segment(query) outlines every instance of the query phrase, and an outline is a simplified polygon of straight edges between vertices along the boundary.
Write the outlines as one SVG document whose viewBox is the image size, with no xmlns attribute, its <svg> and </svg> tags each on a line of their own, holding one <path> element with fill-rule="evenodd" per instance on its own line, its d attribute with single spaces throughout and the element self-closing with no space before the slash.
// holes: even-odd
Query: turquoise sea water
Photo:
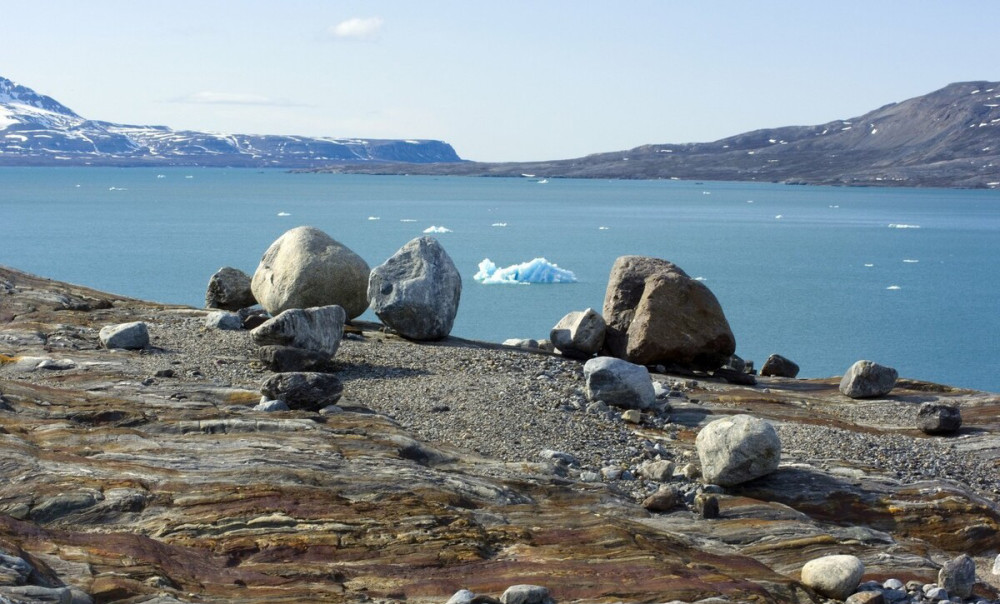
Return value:
<svg viewBox="0 0 1000 604">
<path fill-rule="evenodd" d="M 376 266 L 429 226 L 445 226 L 453 232 L 436 235 L 463 274 L 464 288 L 453 335 L 498 342 L 509 337 L 543 338 L 564 313 L 588 307 L 601 308 L 610 266 L 620 254 L 644 254 L 669 259 L 709 286 L 720 300 L 737 338 L 737 353 L 760 364 L 769 353 L 778 352 L 800 363 L 804 378 L 837 375 L 863 357 L 896 367 L 902 376 L 1000 392 L 1000 273 L 995 262 L 1000 246 L 1000 191 L 834 188 L 721 182 L 552 180 L 434 177 L 322 175 L 231 169 L 0 168 L 0 263 L 38 274 L 145 299 L 201 306 L 208 277 L 225 264 L 252 273 L 264 249 L 285 230 L 300 225 L 316 225 Z M 471 279 L 480 261 L 487 257 L 501 267 L 541 256 L 576 274 L 578 283 L 550 285 L 482 285 Z"/>
</svg>

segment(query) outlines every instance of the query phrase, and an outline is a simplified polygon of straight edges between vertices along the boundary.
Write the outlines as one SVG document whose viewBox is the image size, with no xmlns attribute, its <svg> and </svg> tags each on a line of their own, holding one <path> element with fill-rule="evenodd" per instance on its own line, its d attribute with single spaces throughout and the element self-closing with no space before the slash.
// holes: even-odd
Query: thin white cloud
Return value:
<svg viewBox="0 0 1000 604">
<path fill-rule="evenodd" d="M 297 103 L 282 99 L 273 99 L 265 96 L 250 94 L 207 91 L 201 91 L 171 100 L 178 103 L 203 104 L 235 105 L 276 106 L 302 106 Z"/>
<path fill-rule="evenodd" d="M 344 39 L 365 40 L 373 40 L 378 36 L 383 24 L 383 20 L 380 16 L 362 18 L 358 17 L 346 20 L 336 25 L 329 28 L 329 33 L 335 37 Z"/>
</svg>

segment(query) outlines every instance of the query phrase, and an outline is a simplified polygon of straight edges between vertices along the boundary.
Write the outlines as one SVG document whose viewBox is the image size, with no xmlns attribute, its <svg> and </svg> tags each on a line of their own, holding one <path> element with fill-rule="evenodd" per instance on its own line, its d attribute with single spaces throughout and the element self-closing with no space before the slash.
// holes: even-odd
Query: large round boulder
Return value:
<svg viewBox="0 0 1000 604">
<path fill-rule="evenodd" d="M 733 486 L 766 475 L 777 469 L 781 454 L 781 442 L 770 422 L 744 414 L 714 420 L 700 430 L 696 438 L 696 446 L 704 482 L 724 486 Z"/>
<path fill-rule="evenodd" d="M 611 270 L 603 307 L 603 315 L 607 325 L 605 348 L 610 355 L 643 365 L 661 365 L 710 371 L 723 366 L 735 351 L 735 339 L 720 304 L 712 292 L 701 282 L 691 278 L 673 263 L 655 258 L 639 256 L 623 256 L 616 260 Z"/>
<path fill-rule="evenodd" d="M 251 278 L 244 271 L 231 267 L 222 267 L 210 278 L 206 292 L 206 307 L 232 311 L 236 311 L 248 307 L 253 306 L 257 303 L 251 289 Z"/>
<path fill-rule="evenodd" d="M 612 357 L 595 357 L 584 364 L 584 374 L 586 382 L 586 392 L 589 399 L 595 401 L 600 400 L 606 404 L 629 409 L 647 409 L 655 405 L 655 393 L 648 371 L 645 367 Z"/>
<path fill-rule="evenodd" d="M 320 230 L 312 227 L 302 226 L 287 231 L 266 250 L 251 281 L 252 292 L 256 299 L 267 312 L 274 315 L 288 309 L 338 305 L 344 308 L 349 320 L 363 314 L 368 305 L 366 294 L 369 266 L 361 257 Z"/>
<path fill-rule="evenodd" d="M 550 339 L 555 349 L 567 357 L 581 359 L 590 358 L 600 351 L 604 342 L 606 327 L 603 317 L 592 308 L 588 308 L 583 311 L 573 311 L 564 316 L 552 329 L 550 333 Z"/>
<path fill-rule="evenodd" d="M 841 393 L 852 398 L 868 398 L 886 395 L 894 388 L 898 375 L 897 371 L 893 368 L 881 365 L 868 360 L 859 360 L 851 366 L 842 378 L 839 387 Z"/>
<path fill-rule="evenodd" d="M 800 575 L 802 583 L 824 596 L 837 600 L 845 600 L 856 590 L 865 571 L 865 566 L 858 557 L 851 555 L 829 555 L 809 561 L 803 567 Z"/>
<path fill-rule="evenodd" d="M 453 262 L 438 241 L 430 237 L 419 237 L 408 242 L 384 263 L 371 271 L 368 281 L 367 294 L 373 311 L 385 325 L 405 338 L 416 340 L 438 340 L 450 334 L 458 308 L 462 287 L 461 277 Z"/>
</svg>

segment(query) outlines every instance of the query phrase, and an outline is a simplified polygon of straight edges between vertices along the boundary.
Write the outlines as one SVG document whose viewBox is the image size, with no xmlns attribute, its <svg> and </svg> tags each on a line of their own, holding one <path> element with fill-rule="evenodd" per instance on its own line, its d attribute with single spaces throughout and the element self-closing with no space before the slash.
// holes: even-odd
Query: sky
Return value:
<svg viewBox="0 0 1000 604">
<path fill-rule="evenodd" d="M 40 3 L 4 2 L 0 8 L 3 36 L 0 46 L 0 75 L 58 100 L 87 119 L 217 132 L 367 138 L 441 139 L 451 144 L 462 158 L 480 161 L 525 161 L 569 158 L 655 143 L 705 142 L 760 128 L 816 124 L 854 117 L 886 104 L 925 94 L 955 81 L 1000 80 L 999 0 L 655 1 L 460 1 L 212 0 L 152 2 L 129 0 L 49 0 Z"/>
</svg>

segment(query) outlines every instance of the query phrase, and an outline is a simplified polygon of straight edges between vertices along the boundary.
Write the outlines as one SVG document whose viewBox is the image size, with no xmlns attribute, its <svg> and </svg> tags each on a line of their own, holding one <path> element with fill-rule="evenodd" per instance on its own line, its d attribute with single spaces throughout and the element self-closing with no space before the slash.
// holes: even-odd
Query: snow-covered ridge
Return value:
<svg viewBox="0 0 1000 604">
<path fill-rule="evenodd" d="M 276 167 L 311 167 L 338 162 L 450 162 L 461 161 L 449 144 L 433 140 L 381 140 L 316 138 L 293 136 L 231 134 L 173 130 L 164 126 L 129 125 L 85 119 L 53 99 L 0 77 L 0 165 L 42 165 L 82 163 L 89 165 L 186 165 Z"/>
</svg>

